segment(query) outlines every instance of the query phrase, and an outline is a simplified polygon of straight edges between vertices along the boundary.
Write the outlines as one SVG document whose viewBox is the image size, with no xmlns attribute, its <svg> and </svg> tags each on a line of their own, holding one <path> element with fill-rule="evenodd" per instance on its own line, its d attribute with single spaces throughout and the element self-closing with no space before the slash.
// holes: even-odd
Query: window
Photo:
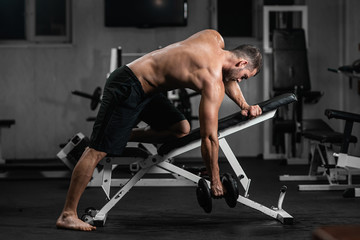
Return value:
<svg viewBox="0 0 360 240">
<path fill-rule="evenodd" d="M 10 41 L 12 42 L 17 41 L 36 42 L 43 43 L 47 42 L 62 43 L 67 43 L 71 41 L 70 26 L 70 0 L 0 0 L 0 41 Z"/>
<path fill-rule="evenodd" d="M 25 39 L 25 18 L 24 14 L 25 10 L 24 0 L 1 0 L 0 3 L 0 40 L 19 39 Z"/>
</svg>

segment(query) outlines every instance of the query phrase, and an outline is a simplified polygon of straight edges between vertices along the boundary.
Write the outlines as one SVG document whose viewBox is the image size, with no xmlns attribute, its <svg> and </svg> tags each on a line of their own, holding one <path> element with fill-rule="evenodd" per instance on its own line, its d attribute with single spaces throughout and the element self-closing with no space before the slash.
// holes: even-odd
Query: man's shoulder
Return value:
<svg viewBox="0 0 360 240">
<path fill-rule="evenodd" d="M 223 39 L 220 33 L 217 31 L 213 29 L 207 29 L 200 31 L 191 36 L 190 38 L 194 38 L 205 37 L 206 39 L 213 38 L 218 39 L 216 40 L 220 41 L 218 40 L 223 41 Z"/>
<path fill-rule="evenodd" d="M 213 29 L 207 29 L 203 30 L 197 33 L 200 35 L 212 36 L 215 37 L 219 38 L 223 39 L 222 38 L 221 34 L 217 31 Z"/>
<path fill-rule="evenodd" d="M 211 38 L 215 40 L 214 43 L 220 47 L 220 48 L 224 49 L 225 45 L 224 40 L 220 33 L 215 30 L 211 29 L 206 29 L 208 30 L 204 30 L 203 33 L 207 39 L 211 39 Z"/>
<path fill-rule="evenodd" d="M 217 31 L 213 29 L 205 29 L 201 31 L 198 33 L 203 34 L 212 34 L 219 35 L 221 34 Z"/>
</svg>

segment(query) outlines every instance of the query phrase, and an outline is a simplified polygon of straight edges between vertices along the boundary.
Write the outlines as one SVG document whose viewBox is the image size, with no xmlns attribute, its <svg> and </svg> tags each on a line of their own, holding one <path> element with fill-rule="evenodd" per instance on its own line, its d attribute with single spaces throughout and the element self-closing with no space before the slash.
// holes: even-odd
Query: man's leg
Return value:
<svg viewBox="0 0 360 240">
<path fill-rule="evenodd" d="M 64 207 L 61 214 L 56 223 L 57 228 L 65 228 L 69 229 L 87 231 L 91 231 L 97 228 L 84 222 L 78 218 L 77 212 L 77 208 L 80 198 L 92 176 L 93 172 L 99 161 L 105 157 L 107 153 L 97 151 L 91 148 L 86 148 L 80 159 L 74 169 L 72 175 L 70 184 L 65 203 Z"/>
<path fill-rule="evenodd" d="M 149 126 L 148 127 L 140 128 L 134 128 L 131 134 L 129 142 L 130 141 L 134 142 L 157 143 L 163 143 L 167 141 L 185 136 L 190 132 L 190 125 L 188 121 L 187 120 L 183 120 L 171 125 L 169 128 L 160 130 L 155 130 Z"/>
<path fill-rule="evenodd" d="M 138 142 L 157 143 L 163 143 L 167 141 L 182 137 L 186 135 L 190 132 L 190 125 L 183 114 L 162 94 L 158 94 L 153 96 L 150 101 L 142 111 L 139 117 L 140 119 L 149 125 L 149 127 L 141 128 L 137 128 L 133 129 L 130 137 L 130 141 Z"/>
</svg>

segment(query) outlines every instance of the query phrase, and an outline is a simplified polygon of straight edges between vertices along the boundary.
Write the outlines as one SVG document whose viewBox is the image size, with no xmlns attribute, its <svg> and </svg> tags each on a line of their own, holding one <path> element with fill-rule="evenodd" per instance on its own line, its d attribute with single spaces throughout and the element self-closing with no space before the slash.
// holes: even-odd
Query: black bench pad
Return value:
<svg viewBox="0 0 360 240">
<path fill-rule="evenodd" d="M 314 129 L 308 129 L 308 131 L 305 130 L 302 135 L 306 138 L 318 141 L 321 143 L 326 143 L 339 144 L 343 143 L 344 138 L 344 134 L 342 133 L 336 132 L 331 129 L 332 128 L 328 129 L 321 128 L 318 126 Z M 325 109 L 325 115 L 330 119 L 332 118 L 355 122 L 360 122 L 360 114 L 358 114 L 347 112 L 329 109 Z M 349 142 L 352 143 L 356 143 L 358 139 L 354 136 L 350 136 Z"/>
<path fill-rule="evenodd" d="M 344 134 L 337 132 L 333 131 L 319 130 L 312 130 L 310 131 L 304 131 L 303 134 L 304 137 L 309 139 L 318 141 L 321 143 L 325 143 L 340 144 L 342 143 L 344 138 Z M 350 142 L 352 143 L 356 143 L 357 142 L 357 138 L 355 136 L 351 136 L 350 138 Z"/>
<path fill-rule="evenodd" d="M 159 148 L 158 153 L 162 155 L 169 153 L 171 150 L 182 147 L 193 141 L 200 139 L 200 128 L 192 130 L 189 134 L 184 137 L 175 140 L 164 144 Z M 291 103 L 297 100 L 296 95 L 291 93 L 287 93 L 275 97 L 266 101 L 257 104 L 261 107 L 263 113 L 269 112 L 276 109 L 280 107 Z M 248 117 L 244 117 L 241 113 L 240 111 L 233 114 L 218 120 L 218 131 L 223 130 L 244 121 L 248 120 Z"/>
<path fill-rule="evenodd" d="M 330 109 L 326 109 L 325 111 L 325 115 L 330 119 L 332 118 L 345 120 L 347 121 L 360 122 L 360 114 L 353 113 L 341 111 Z"/>
</svg>

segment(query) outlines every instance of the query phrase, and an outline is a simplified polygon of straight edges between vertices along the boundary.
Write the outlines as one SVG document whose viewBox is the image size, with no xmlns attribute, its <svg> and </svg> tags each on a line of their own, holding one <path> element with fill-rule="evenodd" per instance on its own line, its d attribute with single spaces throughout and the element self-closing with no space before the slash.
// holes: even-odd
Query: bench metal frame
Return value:
<svg viewBox="0 0 360 240">
<path fill-rule="evenodd" d="M 163 156 L 159 155 L 154 151 L 149 157 L 145 158 L 132 157 L 128 158 L 106 158 L 101 162 L 104 166 L 101 172 L 95 173 L 95 177 L 89 184 L 89 186 L 101 186 L 103 189 L 109 201 L 99 210 L 94 211 L 88 217 L 88 222 L 97 226 L 104 226 L 108 213 L 128 192 L 133 186 L 183 186 L 186 181 L 188 186 L 196 186 L 201 177 L 196 175 L 173 164 L 172 159 L 184 153 L 199 147 L 202 141 L 198 139 L 189 143 L 182 147 L 174 149 Z M 267 207 L 250 199 L 249 194 L 251 179 L 248 178 L 225 138 L 229 135 L 274 117 L 276 110 L 272 110 L 254 119 L 241 122 L 229 128 L 219 131 L 219 144 L 227 160 L 231 166 L 239 180 L 244 191 L 244 195 L 239 195 L 237 201 L 242 204 L 259 211 L 279 221 L 284 224 L 293 224 L 293 217 L 281 208 L 286 192 L 286 187 L 281 188 L 277 207 Z M 124 161 L 130 164 L 134 164 L 140 169 L 129 179 L 112 179 L 112 169 L 119 164 L 124 164 Z M 151 179 L 141 178 L 147 173 L 155 173 L 162 173 L 171 174 L 176 177 L 172 180 L 166 179 Z M 110 197 L 110 192 L 111 186 L 122 186 L 117 192 Z"/>
</svg>

